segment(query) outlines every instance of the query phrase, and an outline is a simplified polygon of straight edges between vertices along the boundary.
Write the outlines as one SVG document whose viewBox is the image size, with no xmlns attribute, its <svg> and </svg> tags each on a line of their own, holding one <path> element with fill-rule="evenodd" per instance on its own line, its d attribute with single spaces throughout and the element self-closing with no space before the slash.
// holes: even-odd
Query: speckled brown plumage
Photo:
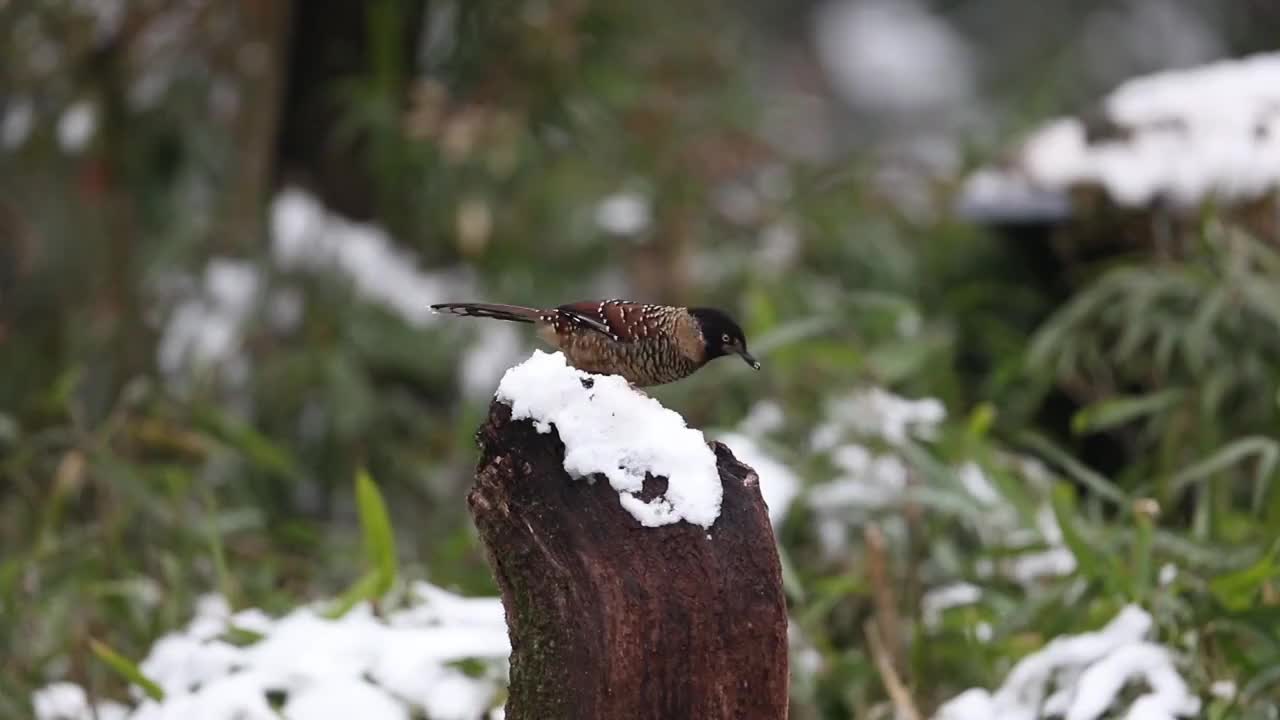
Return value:
<svg viewBox="0 0 1280 720">
<path fill-rule="evenodd" d="M 481 303 L 450 303 L 431 306 L 437 311 L 465 316 L 489 318 L 536 324 L 542 339 L 563 352 L 571 365 L 586 372 L 620 375 L 636 386 L 651 386 L 673 382 L 689 376 L 715 357 L 731 353 L 740 355 L 755 368 L 760 367 L 747 351 L 742 331 L 728 315 L 718 310 L 649 304 L 616 299 L 573 303 L 545 309 Z"/>
</svg>

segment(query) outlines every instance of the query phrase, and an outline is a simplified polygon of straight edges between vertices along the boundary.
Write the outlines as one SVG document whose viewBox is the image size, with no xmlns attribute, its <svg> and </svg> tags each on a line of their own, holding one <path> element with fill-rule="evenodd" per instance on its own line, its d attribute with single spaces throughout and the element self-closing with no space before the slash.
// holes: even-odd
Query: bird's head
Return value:
<svg viewBox="0 0 1280 720">
<path fill-rule="evenodd" d="M 728 314 L 713 308 L 691 308 L 690 312 L 699 324 L 708 359 L 731 354 L 740 356 L 746 363 L 756 370 L 760 370 L 760 363 L 748 352 L 746 339 L 740 326 Z"/>
</svg>

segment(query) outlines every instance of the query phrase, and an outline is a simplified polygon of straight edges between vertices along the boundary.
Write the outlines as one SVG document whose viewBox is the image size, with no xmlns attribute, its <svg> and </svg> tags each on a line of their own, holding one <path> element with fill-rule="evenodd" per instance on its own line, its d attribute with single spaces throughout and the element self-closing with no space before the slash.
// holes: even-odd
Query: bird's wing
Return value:
<svg viewBox="0 0 1280 720">
<path fill-rule="evenodd" d="M 598 311 L 599 301 L 584 301 L 576 303 L 561 305 L 556 308 L 557 313 L 562 317 L 575 325 L 599 332 L 610 337 L 614 336 L 614 331 L 609 325 L 607 319 L 604 314 Z"/>
<path fill-rule="evenodd" d="M 627 343 L 636 341 L 648 336 L 650 330 L 645 327 L 643 322 L 646 318 L 646 305 L 626 300 L 611 299 L 603 301 L 586 301 L 559 306 L 556 310 L 581 320 L 584 325 L 607 335 L 615 341 Z"/>
</svg>

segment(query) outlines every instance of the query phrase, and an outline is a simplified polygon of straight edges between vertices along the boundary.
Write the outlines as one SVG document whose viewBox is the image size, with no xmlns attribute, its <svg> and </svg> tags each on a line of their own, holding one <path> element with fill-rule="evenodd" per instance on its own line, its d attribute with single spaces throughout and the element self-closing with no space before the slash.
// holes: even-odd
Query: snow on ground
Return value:
<svg viewBox="0 0 1280 720">
<path fill-rule="evenodd" d="M 353 222 L 326 210 L 315 197 L 295 188 L 279 192 L 271 207 L 272 260 L 275 270 L 330 273 L 350 283 L 359 299 L 385 307 L 416 328 L 437 322 L 429 306 L 457 295 L 469 295 L 470 280 L 456 269 L 427 272 L 417 269 L 417 257 L 396 247 L 388 234 L 377 226 Z M 284 332 L 296 326 L 306 313 L 305 298 L 293 287 L 268 287 L 272 272 L 250 261 L 215 257 L 208 262 L 200 281 L 178 277 L 172 285 L 188 287 L 175 297 L 162 299 L 173 308 L 165 317 L 158 349 L 158 364 L 172 383 L 179 383 L 190 373 L 201 374 L 218 368 L 233 381 L 246 377 L 250 367 L 240 350 L 244 333 L 260 308 L 273 328 Z M 469 376 L 468 382 L 479 383 L 483 377 L 498 378 L 500 369 L 477 368 L 488 371 Z M 496 330 L 486 350 L 511 341 Z"/>
<path fill-rule="evenodd" d="M 463 391 L 467 397 L 478 400 L 487 398 L 492 392 L 494 385 L 498 382 L 508 368 L 521 360 L 526 349 L 526 344 L 518 328 L 510 323 L 489 322 L 475 324 L 476 341 L 465 350 L 459 363 L 460 381 Z"/>
<path fill-rule="evenodd" d="M 831 463 L 841 472 L 830 481 L 814 487 L 809 496 L 809 503 L 821 513 L 827 514 L 855 509 L 877 509 L 886 507 L 898 501 L 907 489 L 909 470 L 902 458 L 892 454 L 874 454 L 862 445 L 850 443 L 837 447 L 830 454 Z"/>
<path fill-rule="evenodd" d="M 206 266 L 202 281 L 196 290 L 177 302 L 171 311 L 157 346 L 158 366 L 173 381 L 189 370 L 201 373 L 221 367 L 233 377 L 243 376 L 248 369 L 240 355 L 242 331 L 258 301 L 262 283 L 260 273 L 253 263 L 214 257 Z"/>
<path fill-rule="evenodd" d="M 766 399 L 756 402 L 751 408 L 738 426 L 741 433 L 754 438 L 766 435 L 782 429 L 786 423 L 786 416 L 781 406 L 775 401 Z"/>
<path fill-rule="evenodd" d="M 1026 526 L 1014 508 L 1000 493 L 978 463 L 969 462 L 962 465 L 956 472 L 960 487 L 983 508 L 983 521 L 974 528 L 985 545 L 1002 547 L 1010 551 L 997 562 L 986 559 L 979 561 L 976 569 L 981 577 L 989 577 L 998 573 L 1026 587 L 1034 586 L 1049 578 L 1068 576 L 1077 568 L 1076 557 L 1066 545 L 1055 514 L 1047 499 L 1042 501 L 1036 512 L 1033 528 Z M 1046 494 L 1052 482 L 1043 466 L 1036 462 L 1021 462 L 1021 479 L 1029 487 Z"/>
<path fill-rule="evenodd" d="M 948 609 L 976 604 L 981 599 L 982 591 L 978 586 L 965 582 L 957 582 L 928 591 L 921 597 L 921 613 L 925 625 L 931 629 L 935 629 L 941 624 L 943 613 Z"/>
<path fill-rule="evenodd" d="M 595 214 L 596 225 L 610 234 L 622 236 L 636 235 L 646 230 L 652 223 L 652 210 L 649 198 L 639 192 L 625 191 L 606 196 L 597 206 Z"/>
<path fill-rule="evenodd" d="M 934 436 L 946 413 L 944 405 L 935 398 L 911 399 L 902 397 L 878 387 L 859 390 L 828 403 L 824 420 L 810 433 L 810 446 L 814 452 L 826 454 L 831 464 L 838 472 L 833 478 L 812 488 L 808 497 L 809 504 L 820 517 L 847 519 L 851 510 L 873 510 L 883 508 L 900 500 L 908 485 L 909 467 L 893 449 L 915 440 L 926 440 Z M 884 452 L 873 449 L 873 444 L 888 446 Z"/>
<path fill-rule="evenodd" d="M 980 687 L 967 690 L 939 708 L 934 720 L 1033 720 L 1044 717 L 1061 717 L 1065 720 L 1096 720 L 1118 703 L 1124 710 L 1122 692 L 1127 688 L 1140 692 L 1127 706 L 1127 714 L 1115 716 L 1139 720 L 1172 720 L 1196 716 L 1200 709 L 1200 699 L 1190 693 L 1175 665 L 1171 651 L 1146 639 L 1153 627 L 1153 619 L 1144 609 L 1128 605 L 1102 630 L 1054 639 L 1043 648 L 1019 661 L 994 693 Z"/>
<path fill-rule="evenodd" d="M 840 95 L 853 105 L 879 111 L 910 113 L 939 111 L 967 101 L 973 96 L 974 74 L 972 54 L 966 41 L 944 20 L 914 0 L 829 0 L 816 8 L 813 28 L 818 59 Z"/>
<path fill-rule="evenodd" d="M 877 386 L 858 391 L 829 403 L 826 410 L 827 420 L 816 428 L 811 436 L 811 446 L 820 451 L 833 449 L 844 432 L 849 432 L 867 438 L 879 438 L 895 446 L 901 445 L 912 439 L 930 439 L 946 416 L 945 406 L 934 397 L 915 400 L 901 397 Z"/>
<path fill-rule="evenodd" d="M 96 107 L 90 100 L 80 100 L 69 106 L 61 115 L 57 124 L 57 135 L 60 147 L 67 153 L 75 154 L 84 150 L 95 134 L 98 124 L 98 113 Z"/>
<path fill-rule="evenodd" d="M 818 536 L 825 552 L 833 556 L 846 552 L 850 544 L 850 530 L 880 512 L 908 501 L 914 472 L 902 453 L 907 443 L 926 442 L 935 437 L 947 411 L 940 401 L 933 398 L 909 399 L 873 386 L 836 399 L 827 405 L 825 416 L 809 436 L 812 452 L 825 456 L 834 471 L 830 478 L 807 489 L 805 500 L 815 516 Z M 932 483 L 928 475 L 914 475 L 921 489 L 936 493 L 960 493 L 981 508 L 981 521 L 973 525 L 984 545 L 1007 550 L 998 562 L 983 559 L 974 567 L 980 577 L 1003 576 L 1029 588 L 1049 578 L 1067 576 L 1076 571 L 1076 559 L 1065 543 L 1049 503 L 1043 501 L 1031 526 L 1019 515 L 978 463 L 966 462 L 953 469 L 954 484 Z M 1053 482 L 1041 465 L 1024 461 L 1016 464 L 1016 472 L 1027 485 L 1044 494 Z"/>
<path fill-rule="evenodd" d="M 375 225 L 354 222 L 326 210 L 316 197 L 300 190 L 291 189 L 280 192 L 271 207 L 272 249 L 275 263 L 284 270 L 334 271 L 350 281 L 361 299 L 385 306 L 415 326 L 426 326 L 437 320 L 429 305 L 446 301 L 450 296 L 467 294 L 466 285 L 454 271 L 426 272 L 417 269 L 417 259 L 412 254 L 397 248 L 387 232 Z"/>
<path fill-rule="evenodd" d="M 981 170 L 969 178 L 959 205 L 968 215 L 1026 202 L 1031 209 L 1053 206 L 1042 193 L 1087 186 L 1102 187 L 1113 201 L 1124 206 L 1144 206 L 1161 199 L 1182 207 L 1194 206 L 1212 197 L 1228 200 L 1249 200 L 1280 188 L 1280 53 L 1269 53 L 1135 78 L 1121 85 L 1102 101 L 1102 122 L 1087 122 L 1079 118 L 1058 118 L 1027 138 L 1009 168 Z"/>
<path fill-rule="evenodd" d="M 34 124 L 35 114 L 34 104 L 29 97 L 9 97 L 6 103 L 7 107 L 0 122 L 0 148 L 7 150 L 17 149 L 27 140 Z"/>
<path fill-rule="evenodd" d="M 538 432 L 549 433 L 553 425 L 565 447 L 564 469 L 574 478 L 603 474 L 618 493 L 621 504 L 640 524 L 651 527 L 685 521 L 709 528 L 718 517 L 723 493 L 714 455 L 700 431 L 689 428 L 679 414 L 631 388 L 621 376 L 590 374 L 568 366 L 562 352 L 549 354 L 538 350 L 525 362 L 508 370 L 499 384 L 496 399 L 511 405 L 513 419 L 531 419 Z M 647 502 L 639 498 L 647 474 L 668 478 L 666 493 Z"/>
<path fill-rule="evenodd" d="M 430 720 L 474 720 L 489 711 L 505 682 L 505 665 L 510 650 L 502 606 L 497 598 L 464 598 L 419 581 L 409 588 L 410 603 L 379 618 L 365 603 L 338 619 L 326 619 L 321 606 L 299 608 L 277 619 L 255 609 L 232 613 L 222 597 L 204 597 L 188 627 L 159 639 L 138 667 L 166 693 L 162 701 L 140 700 L 132 709 L 109 701 L 96 705 L 99 720 L 280 720 L 319 720 L 358 717 L 370 720 L 400 720 L 423 715 Z M 38 691 L 33 699 L 37 720 L 92 720 L 93 712 L 81 687 L 60 681 Z M 226 640 L 233 630 L 249 631 L 262 637 L 246 646 Z M 455 665 L 462 661 L 478 661 L 481 671 L 468 673 Z M 282 704 L 278 715 L 271 705 L 276 695 Z"/>
</svg>

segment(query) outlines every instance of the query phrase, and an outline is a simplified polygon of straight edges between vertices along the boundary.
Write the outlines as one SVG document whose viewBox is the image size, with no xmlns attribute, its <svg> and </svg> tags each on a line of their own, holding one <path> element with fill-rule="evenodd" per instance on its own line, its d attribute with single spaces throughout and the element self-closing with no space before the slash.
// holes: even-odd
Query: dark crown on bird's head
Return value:
<svg viewBox="0 0 1280 720">
<path fill-rule="evenodd" d="M 731 354 L 739 355 L 755 368 L 759 365 L 747 351 L 747 342 L 743 331 L 736 321 L 726 313 L 714 308 L 692 308 L 688 311 L 699 323 L 708 358 Z"/>
<path fill-rule="evenodd" d="M 745 345 L 745 337 L 741 328 L 733 318 L 723 311 L 713 308 L 690 308 L 690 312 L 697 320 L 702 331 L 703 338 L 709 348 L 714 348 L 724 344 L 724 335 Z"/>
</svg>

